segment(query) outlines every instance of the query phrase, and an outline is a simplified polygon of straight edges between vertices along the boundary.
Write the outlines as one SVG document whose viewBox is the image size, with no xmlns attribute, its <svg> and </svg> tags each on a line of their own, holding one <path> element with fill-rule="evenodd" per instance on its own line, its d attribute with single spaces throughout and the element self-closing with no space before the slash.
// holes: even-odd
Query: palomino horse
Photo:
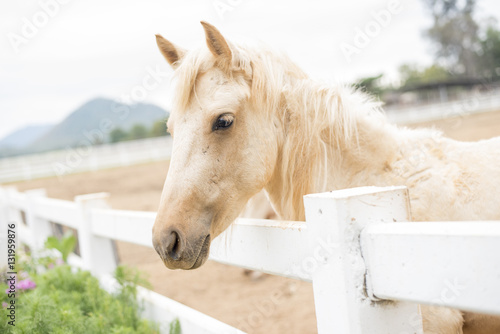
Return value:
<svg viewBox="0 0 500 334">
<path fill-rule="evenodd" d="M 326 85 L 315 82 L 286 57 L 264 49 L 238 46 L 228 42 L 215 27 L 202 21 L 208 48 L 187 52 L 157 34 L 157 42 L 162 54 L 175 70 L 177 84 L 168 128 L 174 139 L 171 161 L 153 231 L 153 244 L 167 268 L 196 269 L 207 260 L 211 241 L 230 225 L 253 195 L 265 189 L 279 217 L 288 220 L 304 220 L 303 196 L 307 194 L 361 186 L 405 185 L 409 188 L 414 219 L 424 221 L 500 219 L 500 138 L 474 143 L 457 142 L 443 137 L 436 131 L 399 128 L 387 122 L 380 111 L 379 105 L 363 93 L 347 87 Z M 424 326 L 427 333 L 500 333 L 500 323 L 495 318 L 446 309 L 424 308 Z"/>
</svg>

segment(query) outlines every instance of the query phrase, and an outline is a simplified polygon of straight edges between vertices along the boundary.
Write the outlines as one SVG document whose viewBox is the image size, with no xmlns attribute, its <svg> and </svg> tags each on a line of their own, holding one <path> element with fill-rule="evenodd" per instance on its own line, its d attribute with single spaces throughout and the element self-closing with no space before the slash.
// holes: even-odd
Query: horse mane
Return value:
<svg viewBox="0 0 500 334">
<path fill-rule="evenodd" d="M 276 119 L 285 125 L 286 132 L 282 139 L 279 166 L 281 170 L 282 195 L 279 203 L 272 204 L 283 219 L 304 220 L 302 197 L 308 193 L 325 191 L 328 169 L 328 156 L 333 149 L 339 154 L 351 146 L 359 144 L 358 123 L 360 119 L 368 117 L 375 122 L 386 123 L 381 112 L 380 103 L 375 102 L 369 95 L 346 85 L 330 85 L 313 81 L 295 64 L 285 55 L 274 52 L 264 47 L 249 47 L 230 45 L 233 51 L 232 68 L 227 74 L 237 80 L 243 80 L 239 73 L 252 73 L 250 97 L 258 112 L 262 112 L 269 119 Z M 178 82 L 174 98 L 174 110 L 185 110 L 193 97 L 198 76 L 217 65 L 214 58 L 208 50 L 201 49 L 188 52 L 174 75 Z"/>
</svg>

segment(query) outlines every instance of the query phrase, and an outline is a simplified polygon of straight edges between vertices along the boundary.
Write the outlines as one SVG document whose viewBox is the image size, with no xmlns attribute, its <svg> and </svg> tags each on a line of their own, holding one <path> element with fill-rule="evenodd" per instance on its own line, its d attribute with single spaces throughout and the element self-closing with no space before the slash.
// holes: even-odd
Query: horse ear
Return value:
<svg viewBox="0 0 500 334">
<path fill-rule="evenodd" d="M 230 47 L 228 43 L 219 31 L 212 25 L 206 22 L 200 21 L 204 29 L 206 38 L 207 45 L 212 54 L 218 59 L 219 63 L 223 64 L 227 66 L 231 63 L 232 57 L 232 52 Z"/>
<path fill-rule="evenodd" d="M 165 58 L 168 62 L 174 69 L 178 67 L 180 61 L 186 53 L 183 49 L 176 46 L 172 43 L 161 36 L 162 35 L 156 34 L 156 41 L 160 51 Z"/>
</svg>

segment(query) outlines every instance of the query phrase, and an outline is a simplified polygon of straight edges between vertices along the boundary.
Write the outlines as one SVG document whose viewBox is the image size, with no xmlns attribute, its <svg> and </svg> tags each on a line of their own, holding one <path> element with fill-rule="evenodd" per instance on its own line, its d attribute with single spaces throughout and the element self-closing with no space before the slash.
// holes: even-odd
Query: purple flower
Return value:
<svg viewBox="0 0 500 334">
<path fill-rule="evenodd" d="M 56 261 L 56 265 L 61 265 L 65 264 L 65 261 L 63 259 L 59 258 L 57 258 Z"/>
<path fill-rule="evenodd" d="M 51 269 L 54 268 L 54 263 L 49 263 L 47 267 L 49 268 L 47 269 Z"/>
<path fill-rule="evenodd" d="M 21 290 L 26 290 L 33 289 L 36 287 L 36 283 L 29 279 L 23 279 L 25 280 L 21 280 L 17 285 L 17 288 Z"/>
<path fill-rule="evenodd" d="M 3 308 L 7 308 L 8 306 L 9 305 L 5 302 L 2 302 L 2 306 Z"/>
</svg>

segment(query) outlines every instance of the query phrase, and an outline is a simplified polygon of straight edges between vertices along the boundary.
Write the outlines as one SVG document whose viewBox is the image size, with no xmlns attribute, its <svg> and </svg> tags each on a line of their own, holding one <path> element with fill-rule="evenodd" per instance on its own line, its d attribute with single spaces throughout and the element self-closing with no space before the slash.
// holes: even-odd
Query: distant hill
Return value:
<svg viewBox="0 0 500 334">
<path fill-rule="evenodd" d="M 127 131 L 138 123 L 149 129 L 156 121 L 166 120 L 169 115 L 167 111 L 155 105 L 142 103 L 128 105 L 104 98 L 96 98 L 86 103 L 73 112 L 57 125 L 30 126 L 14 132 L 0 141 L 0 157 L 40 152 L 79 146 L 109 142 L 109 133 L 115 128 L 121 128 Z"/>
<path fill-rule="evenodd" d="M 54 125 L 52 124 L 48 124 L 44 125 L 33 125 L 25 127 L 16 131 L 12 133 L 0 140 L 0 148 L 7 148 L 16 149 L 21 148 L 27 146 L 32 143 L 38 138 L 48 132 Z"/>
<path fill-rule="evenodd" d="M 133 105 L 128 105 L 104 98 L 97 98 L 86 103 L 73 112 L 60 123 L 55 126 L 27 149 L 31 152 L 37 152 L 58 149 L 63 149 L 67 147 L 85 146 L 89 143 L 97 143 L 108 142 L 108 136 L 110 131 L 115 128 L 119 127 L 126 130 L 131 128 L 134 124 L 141 124 L 149 128 L 155 121 L 166 119 L 168 115 L 167 111 L 155 105 L 141 103 Z"/>
</svg>

